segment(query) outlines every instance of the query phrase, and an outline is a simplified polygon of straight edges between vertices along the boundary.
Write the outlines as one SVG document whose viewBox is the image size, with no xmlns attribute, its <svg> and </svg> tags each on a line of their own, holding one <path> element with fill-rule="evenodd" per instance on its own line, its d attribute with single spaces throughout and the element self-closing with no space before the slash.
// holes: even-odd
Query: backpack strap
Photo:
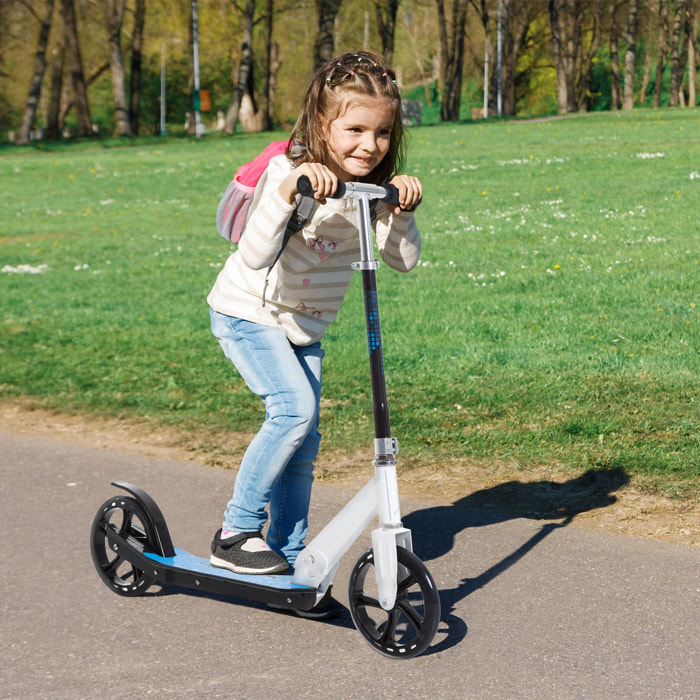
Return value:
<svg viewBox="0 0 700 700">
<path fill-rule="evenodd" d="M 265 298 L 269 275 L 275 265 L 281 256 L 288 242 L 292 236 L 302 230 L 315 213 L 318 203 L 313 197 L 301 196 L 287 224 L 281 246 L 274 260 L 267 270 L 263 292 L 262 301 L 263 308 L 265 305 Z"/>
</svg>

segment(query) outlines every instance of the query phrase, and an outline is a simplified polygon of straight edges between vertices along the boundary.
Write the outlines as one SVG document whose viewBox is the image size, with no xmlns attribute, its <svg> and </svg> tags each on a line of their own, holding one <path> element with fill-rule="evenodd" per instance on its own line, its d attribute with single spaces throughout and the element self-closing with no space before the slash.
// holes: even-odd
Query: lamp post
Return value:
<svg viewBox="0 0 700 700">
<path fill-rule="evenodd" d="M 502 117 L 502 32 L 501 9 L 501 0 L 498 0 L 498 17 L 497 40 L 497 109 L 498 117 Z"/>
<path fill-rule="evenodd" d="M 195 116 L 195 134 L 198 139 L 201 135 L 203 130 L 201 121 L 200 104 L 200 88 L 199 65 L 198 27 L 197 0 L 192 0 L 193 45 L 193 60 L 194 82 L 194 93 L 193 97 Z"/>
<path fill-rule="evenodd" d="M 160 136 L 167 136 L 166 125 L 166 44 L 163 40 L 161 44 L 161 65 L 160 104 Z"/>
</svg>

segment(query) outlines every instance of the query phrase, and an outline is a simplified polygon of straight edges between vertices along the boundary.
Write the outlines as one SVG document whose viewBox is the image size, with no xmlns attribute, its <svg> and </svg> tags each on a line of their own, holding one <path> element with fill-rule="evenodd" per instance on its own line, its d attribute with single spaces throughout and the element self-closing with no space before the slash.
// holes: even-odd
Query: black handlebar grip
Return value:
<svg viewBox="0 0 700 700">
<path fill-rule="evenodd" d="M 385 197 L 383 197 L 381 201 L 385 203 L 390 205 L 399 206 L 399 189 L 392 184 L 388 183 L 383 186 L 386 191 Z"/>
<path fill-rule="evenodd" d="M 303 196 L 314 197 L 315 192 L 308 177 L 302 174 L 297 181 L 297 191 Z M 338 180 L 337 188 L 335 192 L 330 198 L 337 199 L 341 198 L 345 195 L 346 189 L 345 182 L 341 180 Z"/>
</svg>

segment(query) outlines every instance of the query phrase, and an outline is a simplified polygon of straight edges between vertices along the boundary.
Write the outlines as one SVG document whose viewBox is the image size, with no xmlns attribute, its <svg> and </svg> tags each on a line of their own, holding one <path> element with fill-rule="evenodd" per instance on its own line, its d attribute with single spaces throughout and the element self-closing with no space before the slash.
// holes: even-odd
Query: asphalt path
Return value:
<svg viewBox="0 0 700 700">
<path fill-rule="evenodd" d="M 456 504 L 439 506 L 403 501 L 404 523 L 412 529 L 416 554 L 427 564 L 440 590 L 443 617 L 432 645 L 420 658 L 389 660 L 371 649 L 352 625 L 349 613 L 331 623 L 311 622 L 240 601 L 155 587 L 141 598 L 126 598 L 113 594 L 96 575 L 89 552 L 90 524 L 101 502 L 120 492 L 109 484 L 115 478 L 137 484 L 153 496 L 165 514 L 175 545 L 204 557 L 232 484 L 233 473 L 191 464 L 0 432 L 2 538 L 0 544 L 2 592 L 0 698 L 329 698 L 531 698 L 539 700 L 577 698 L 700 698 L 700 549 L 609 534 L 576 527 L 575 522 L 517 519 L 469 507 L 469 493 Z M 312 535 L 352 496 L 351 491 L 316 484 L 311 515 Z M 343 559 L 335 579 L 336 598 L 347 605 L 347 581 L 353 563 L 370 542 L 366 533 Z"/>
</svg>

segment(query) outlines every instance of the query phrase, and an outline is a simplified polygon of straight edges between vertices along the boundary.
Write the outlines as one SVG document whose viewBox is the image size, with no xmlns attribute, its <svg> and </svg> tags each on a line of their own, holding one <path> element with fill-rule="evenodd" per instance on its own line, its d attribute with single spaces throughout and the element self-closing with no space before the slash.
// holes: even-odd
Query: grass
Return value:
<svg viewBox="0 0 700 700">
<path fill-rule="evenodd" d="M 409 168 L 423 179 L 426 193 L 418 218 L 423 237 L 422 263 L 408 276 L 380 267 L 379 288 L 392 423 L 406 466 L 464 460 L 505 462 L 517 469 L 622 469 L 667 495 L 697 498 L 700 455 L 698 426 L 700 261 L 700 110 L 640 111 L 550 121 L 462 123 L 412 129 Z M 262 409 L 224 360 L 209 332 L 205 297 L 230 249 L 213 229 L 217 198 L 237 166 L 261 150 L 269 135 L 141 140 L 135 144 L 88 142 L 69 148 L 62 144 L 0 149 L 0 171 L 4 192 L 0 207 L 0 292 L 3 302 L 0 356 L 0 393 L 9 400 L 25 397 L 56 410 L 134 417 L 201 433 L 256 430 Z M 372 418 L 359 279 L 354 280 L 339 317 L 327 332 L 323 424 L 326 450 L 349 451 L 372 441 Z"/>
</svg>

